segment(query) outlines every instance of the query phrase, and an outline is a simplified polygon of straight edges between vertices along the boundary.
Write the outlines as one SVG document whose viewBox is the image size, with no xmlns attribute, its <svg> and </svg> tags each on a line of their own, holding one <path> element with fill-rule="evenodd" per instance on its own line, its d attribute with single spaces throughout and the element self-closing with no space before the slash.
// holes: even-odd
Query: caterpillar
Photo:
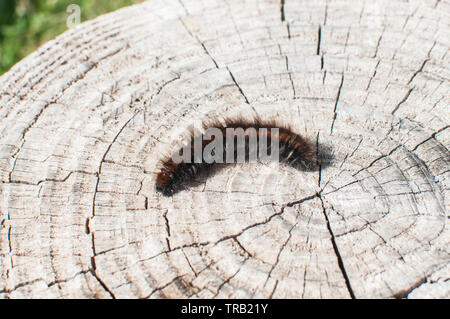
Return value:
<svg viewBox="0 0 450 319">
<path fill-rule="evenodd" d="M 241 162 L 255 160 L 255 154 L 270 154 L 270 160 L 276 160 L 301 169 L 313 168 L 317 163 L 316 150 L 305 138 L 295 132 L 288 126 L 278 124 L 274 121 L 263 121 L 258 117 L 251 119 L 224 119 L 222 122 L 218 120 L 203 124 L 203 132 L 190 131 L 186 145 L 175 152 L 161 159 L 159 164 L 160 168 L 156 176 L 156 190 L 166 196 L 171 196 L 177 191 L 182 188 L 186 181 L 191 180 L 203 170 L 207 170 L 217 163 Z M 226 143 L 222 140 L 225 136 Z"/>
</svg>

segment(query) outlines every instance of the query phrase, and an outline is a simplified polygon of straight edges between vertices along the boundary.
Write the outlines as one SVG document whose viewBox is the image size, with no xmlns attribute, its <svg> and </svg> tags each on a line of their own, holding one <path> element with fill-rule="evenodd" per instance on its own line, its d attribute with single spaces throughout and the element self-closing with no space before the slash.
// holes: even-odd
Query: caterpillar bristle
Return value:
<svg viewBox="0 0 450 319">
<path fill-rule="evenodd" d="M 234 152 L 229 151 L 227 143 L 223 143 L 222 155 L 224 160 L 227 154 L 233 154 L 233 159 L 237 158 L 237 151 L 236 142 L 239 138 L 243 138 L 246 142 L 252 138 L 256 138 L 259 146 L 259 143 L 262 138 L 266 139 L 266 152 L 272 154 L 271 144 L 267 142 L 273 137 L 270 129 L 278 129 L 277 141 L 279 148 L 279 156 L 278 160 L 283 163 L 302 169 L 308 168 L 316 165 L 317 161 L 315 147 L 300 135 L 292 131 L 291 127 L 287 125 L 278 123 L 274 120 L 270 121 L 264 121 L 257 115 L 253 119 L 237 118 L 233 119 L 229 118 L 216 118 L 208 122 L 204 122 L 202 126 L 204 132 L 198 132 L 191 128 L 187 135 L 187 142 L 186 146 L 190 151 L 190 156 L 189 161 L 183 161 L 176 163 L 173 159 L 175 154 L 181 155 L 182 147 L 177 150 L 168 156 L 163 157 L 160 161 L 160 169 L 156 177 L 156 190 L 166 196 L 171 196 L 178 190 L 184 187 L 185 182 L 193 179 L 202 171 L 208 170 L 214 163 L 207 163 L 203 157 L 201 159 L 199 163 L 195 162 L 194 153 L 194 139 L 200 137 L 202 141 L 201 146 L 202 155 L 206 146 L 216 139 L 211 137 L 207 139 L 205 133 L 208 129 L 213 128 L 218 129 L 222 134 L 225 140 L 227 128 L 242 129 L 242 131 L 236 131 L 233 140 Z M 250 156 L 250 148 L 249 143 L 245 143 L 245 161 L 249 160 Z M 259 129 L 268 129 L 264 133 L 260 133 Z M 252 133 L 250 129 L 255 129 L 259 133 Z"/>
</svg>

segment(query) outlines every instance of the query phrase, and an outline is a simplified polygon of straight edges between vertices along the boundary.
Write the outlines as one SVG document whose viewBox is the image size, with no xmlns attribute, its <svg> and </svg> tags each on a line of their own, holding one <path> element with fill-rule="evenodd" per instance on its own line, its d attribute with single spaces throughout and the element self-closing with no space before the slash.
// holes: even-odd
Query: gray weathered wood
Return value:
<svg viewBox="0 0 450 319">
<path fill-rule="evenodd" d="M 86 22 L 44 45 L 0 78 L 0 270 L 0 298 L 74 297 L 101 298 L 226 297 L 283 298 L 450 297 L 448 212 L 449 206 L 449 81 L 450 5 L 448 1 L 305 1 L 215 0 L 153 0 Z M 195 186 L 166 199 L 155 192 L 154 182 L 158 159 L 172 149 L 172 142 L 193 123 L 219 115 L 252 114 L 287 122 L 318 145 L 318 152 L 328 159 L 318 171 L 302 172 L 281 166 L 256 164 L 231 165 L 209 178 L 201 177 Z"/>
</svg>

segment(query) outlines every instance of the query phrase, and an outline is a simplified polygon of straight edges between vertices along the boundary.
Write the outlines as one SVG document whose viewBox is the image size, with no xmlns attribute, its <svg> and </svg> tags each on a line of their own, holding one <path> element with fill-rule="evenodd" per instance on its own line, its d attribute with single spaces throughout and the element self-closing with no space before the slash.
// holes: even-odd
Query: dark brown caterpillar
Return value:
<svg viewBox="0 0 450 319">
<path fill-rule="evenodd" d="M 236 129 L 231 137 L 231 144 L 222 143 L 222 157 L 218 153 L 221 164 L 231 157 L 235 162 L 238 159 L 237 146 L 238 141 L 245 140 L 245 161 L 249 159 L 251 151 L 249 145 L 249 141 L 258 141 L 258 147 L 264 138 L 265 140 L 266 153 L 272 153 L 271 145 L 272 138 L 279 144 L 277 160 L 295 167 L 308 168 L 315 166 L 317 162 L 315 148 L 301 136 L 294 132 L 288 127 L 279 125 L 273 121 L 263 121 L 257 117 L 252 120 L 241 119 L 235 120 L 226 120 L 222 123 L 218 121 L 203 125 L 205 131 L 212 128 L 221 133 L 223 137 L 227 137 L 227 129 Z M 194 140 L 201 138 L 201 142 L 197 142 L 197 147 L 201 147 L 201 154 L 209 144 L 215 141 L 216 136 L 203 133 L 195 133 L 192 130 L 184 150 L 190 151 L 190 157 L 189 155 L 182 160 L 174 161 L 174 156 L 183 154 L 181 149 L 161 160 L 160 164 L 161 168 L 156 177 L 156 190 L 166 196 L 170 196 L 176 191 L 181 188 L 184 182 L 193 178 L 202 170 L 207 169 L 216 162 L 209 162 L 202 156 L 200 157 L 196 156 Z M 278 134 L 274 133 L 272 129 L 278 129 Z"/>
</svg>

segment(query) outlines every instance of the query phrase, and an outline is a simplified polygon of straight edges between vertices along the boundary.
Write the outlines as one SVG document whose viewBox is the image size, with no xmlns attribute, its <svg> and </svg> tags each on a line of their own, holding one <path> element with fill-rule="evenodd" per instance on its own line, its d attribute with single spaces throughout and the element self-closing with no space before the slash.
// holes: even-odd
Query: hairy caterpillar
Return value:
<svg viewBox="0 0 450 319">
<path fill-rule="evenodd" d="M 280 125 L 272 121 L 264 121 L 257 117 L 251 120 L 243 119 L 231 119 L 204 124 L 203 129 L 207 132 L 213 130 L 217 135 L 205 133 L 196 133 L 192 130 L 189 135 L 188 142 L 185 146 L 160 161 L 160 169 L 156 177 L 156 190 L 169 197 L 176 191 L 181 188 L 184 182 L 193 178 L 202 170 L 210 168 L 214 163 L 234 162 L 242 162 L 242 157 L 248 161 L 253 154 L 265 151 L 273 156 L 274 152 L 273 141 L 277 143 L 278 147 L 277 152 L 278 158 L 274 159 L 292 166 L 303 168 L 311 168 L 317 164 L 315 148 L 304 138 L 298 134 L 293 132 L 290 127 Z M 220 146 L 210 151 L 215 160 L 208 159 L 204 154 L 213 142 Z M 227 143 L 218 144 L 220 134 L 227 138 Z M 239 155 L 239 150 L 243 151 L 244 157 Z M 185 155 L 183 159 L 179 160 L 182 153 Z M 239 142 L 244 142 L 243 147 Z M 252 141 L 257 142 L 253 146 Z"/>
</svg>

